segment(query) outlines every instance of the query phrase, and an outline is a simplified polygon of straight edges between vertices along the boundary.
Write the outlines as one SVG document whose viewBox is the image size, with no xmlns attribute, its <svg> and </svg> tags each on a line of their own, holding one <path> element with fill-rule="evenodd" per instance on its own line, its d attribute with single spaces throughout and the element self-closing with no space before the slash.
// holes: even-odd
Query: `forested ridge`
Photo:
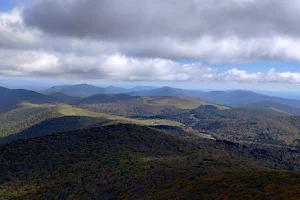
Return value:
<svg viewBox="0 0 300 200">
<path fill-rule="evenodd" d="M 140 199 L 154 198 L 159 199 L 222 199 L 226 198 L 233 199 L 247 198 L 251 199 L 282 198 L 286 199 L 299 197 L 300 193 L 299 186 L 300 174 L 279 170 L 283 170 L 288 160 L 293 161 L 292 157 L 282 161 L 278 154 L 268 150 L 261 150 L 224 141 L 212 141 L 189 137 L 182 139 L 142 126 L 118 124 L 44 136 L 31 139 L 19 140 L 6 144 L 0 145 L 1 155 L 0 160 L 1 164 L 0 193 L 1 198 L 22 199 Z M 298 172 L 300 168 L 299 162 L 293 170 Z M 271 169 L 278 165 L 278 169 Z M 289 156 L 294 156 L 291 152 Z"/>
</svg>

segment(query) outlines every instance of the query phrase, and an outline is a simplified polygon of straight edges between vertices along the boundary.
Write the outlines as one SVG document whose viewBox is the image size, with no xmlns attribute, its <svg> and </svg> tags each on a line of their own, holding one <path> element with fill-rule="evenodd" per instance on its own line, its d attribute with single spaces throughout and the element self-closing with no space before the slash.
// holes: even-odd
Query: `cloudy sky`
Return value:
<svg viewBox="0 0 300 200">
<path fill-rule="evenodd" d="M 300 1 L 294 0 L 275 1 L 270 0 L 147 0 L 6 0 L 1 0 L 0 5 L 0 83 L 10 79 L 15 85 L 34 80 L 45 83 L 80 83 L 84 82 L 96 84 L 131 85 L 149 84 L 154 85 L 166 85 L 187 88 L 212 89 L 242 89 L 283 90 L 300 91 Z"/>
</svg>

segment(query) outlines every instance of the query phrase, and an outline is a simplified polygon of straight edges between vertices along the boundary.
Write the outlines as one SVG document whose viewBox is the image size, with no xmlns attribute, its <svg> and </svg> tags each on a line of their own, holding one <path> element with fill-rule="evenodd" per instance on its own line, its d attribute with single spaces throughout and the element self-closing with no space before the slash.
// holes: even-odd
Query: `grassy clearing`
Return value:
<svg viewBox="0 0 300 200">
<path fill-rule="evenodd" d="M 104 118 L 110 120 L 115 120 L 123 122 L 132 123 L 134 124 L 154 126 L 160 125 L 179 126 L 184 126 L 180 122 L 168 120 L 161 119 L 141 120 L 128 118 L 117 116 L 101 113 L 94 112 L 80 108 L 75 107 L 68 105 L 59 105 L 58 108 L 58 112 L 66 116 L 80 116 L 99 117 Z"/>
<path fill-rule="evenodd" d="M 57 105 L 56 108 L 58 112 L 65 116 L 80 116 L 97 117 L 102 117 L 101 113 L 98 113 L 90 111 L 80 108 L 74 107 L 70 105 L 60 104 L 61 105 Z"/>
<path fill-rule="evenodd" d="M 181 123 L 176 121 L 169 120 L 159 119 L 153 119 L 149 120 L 134 120 L 132 121 L 138 124 L 144 125 L 155 126 L 163 125 L 174 126 L 185 126 Z"/>
<path fill-rule="evenodd" d="M 36 104 L 28 102 L 21 102 L 20 105 L 20 109 L 29 108 L 52 108 L 56 106 L 53 104 Z"/>
<path fill-rule="evenodd" d="M 210 105 L 214 106 L 221 110 L 229 109 L 228 107 L 215 104 L 213 104 L 200 100 L 188 98 L 176 97 L 143 97 L 144 103 L 149 105 L 166 106 L 173 106 L 177 108 L 184 109 L 195 109 L 199 107 L 199 106 Z"/>
</svg>

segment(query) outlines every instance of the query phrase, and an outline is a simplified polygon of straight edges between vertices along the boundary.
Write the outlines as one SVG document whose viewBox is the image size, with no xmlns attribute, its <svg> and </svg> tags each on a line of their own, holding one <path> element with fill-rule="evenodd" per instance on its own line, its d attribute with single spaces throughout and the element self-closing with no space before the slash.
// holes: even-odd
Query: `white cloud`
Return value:
<svg viewBox="0 0 300 200">
<path fill-rule="evenodd" d="M 80 45 L 72 45 L 68 42 L 58 41 L 62 44 L 69 43 L 64 49 L 71 47 L 72 50 L 83 52 L 91 47 L 94 51 L 100 51 L 113 54 L 118 52 L 129 57 L 156 57 L 174 60 L 191 59 L 209 64 L 214 63 L 234 63 L 247 62 L 255 60 L 275 60 L 279 59 L 300 61 L 300 41 L 298 37 L 300 33 L 299 22 L 300 24 L 299 2 L 292 0 L 279 1 L 267 0 L 202 0 L 198 1 L 188 0 L 174 4 L 172 0 L 161 1 L 157 0 L 147 0 L 142 4 L 137 0 L 104 0 L 100 1 L 88 0 L 74 0 L 70 1 L 50 0 L 35 0 L 32 5 L 23 12 L 24 22 L 31 27 L 37 28 L 47 34 L 73 41 L 72 44 L 76 43 Z M 83 41 L 88 46 L 82 46 L 79 41 Z M 57 44 L 55 48 L 59 48 Z"/>
<path fill-rule="evenodd" d="M 78 56 L 74 54 L 54 54 L 35 51 L 31 51 L 3 50 L 0 56 L 0 60 L 4 61 L 0 67 L 0 74 L 8 76 L 25 76 L 36 75 L 50 77 L 57 77 L 61 78 L 66 77 L 68 78 L 75 77 L 91 79 L 107 79 L 116 80 L 139 81 L 143 80 L 154 81 L 186 81 L 192 79 L 195 74 L 199 74 L 208 69 L 200 64 L 185 65 L 169 60 L 156 58 L 152 59 L 130 58 L 119 54 L 111 55 L 87 56 Z"/>
<path fill-rule="evenodd" d="M 220 73 L 217 74 L 217 78 L 222 81 L 237 82 L 256 82 L 262 79 L 263 75 L 261 72 L 253 73 L 251 73 L 245 70 L 239 70 L 235 68 L 234 68 L 227 71 Z"/>
<path fill-rule="evenodd" d="M 0 75 L 9 76 L 37 76 L 58 78 L 101 79 L 132 81 L 172 81 L 221 82 L 262 83 L 271 83 L 269 82 L 296 84 L 300 84 L 300 73 L 284 72 L 276 72 L 272 68 L 268 73 L 256 72 L 251 72 L 235 68 L 222 72 L 199 63 L 189 64 L 183 64 L 166 59 L 154 58 L 131 58 L 120 54 L 110 55 L 88 56 L 79 56 L 69 53 L 65 54 L 49 53 L 33 51 L 5 50 L 1 50 L 0 59 L 3 61 L 0 67 Z"/>
<path fill-rule="evenodd" d="M 21 9 L 17 8 L 5 13 L 0 13 L 0 74 L 4 76 L 37 76 L 62 78 L 103 79 L 133 81 L 167 81 L 230 82 L 257 83 L 265 83 L 270 82 L 296 84 L 300 84 L 300 72 L 277 72 L 271 69 L 268 73 L 252 72 L 235 68 L 225 71 L 214 69 L 209 65 L 216 63 L 220 64 L 229 63 L 234 64 L 248 62 L 255 60 L 295 60 L 300 63 L 300 39 L 294 36 L 295 31 L 289 25 L 290 34 L 284 34 L 284 29 L 277 30 L 268 35 L 262 34 L 256 35 L 253 31 L 245 36 L 239 24 L 231 25 L 236 29 L 228 34 L 218 34 L 212 30 L 207 30 L 202 34 L 193 29 L 194 21 L 185 21 L 184 28 L 180 35 L 149 33 L 148 38 L 139 35 L 135 38 L 124 39 L 99 37 L 79 37 L 75 35 L 63 34 L 57 35 L 40 27 L 34 28 L 28 26 L 24 21 Z M 246 0 L 240 1 L 233 0 L 241 10 L 258 3 L 256 0 Z M 195 60 L 195 64 L 183 64 L 177 60 Z M 214 8 L 209 8 L 210 2 L 205 0 L 204 6 L 209 10 Z M 295 20 L 293 18 L 284 13 L 285 19 Z M 224 1 L 223 8 L 230 5 Z M 78 1 L 72 0 L 71 4 Z M 93 19 L 94 24 L 98 19 Z M 172 23 L 169 28 L 174 28 Z M 217 31 L 223 30 L 217 27 Z M 229 29 L 223 27 L 225 31 Z M 42 3 L 44 1 L 36 1 Z M 251 21 L 249 17 L 246 18 Z"/>
<path fill-rule="evenodd" d="M 20 13 L 21 12 L 18 8 L 14 9 L 9 12 L 4 13 L 0 13 L 0 46 L 10 48 L 27 48 L 34 45 L 39 42 L 38 39 L 37 35 L 39 34 L 38 31 L 32 30 L 28 28 L 24 25 L 23 20 Z"/>
<path fill-rule="evenodd" d="M 298 72 L 275 72 L 275 69 L 270 69 L 267 75 L 266 76 L 265 80 L 269 82 L 287 83 L 295 84 L 299 84 L 300 82 L 300 73 Z"/>
</svg>

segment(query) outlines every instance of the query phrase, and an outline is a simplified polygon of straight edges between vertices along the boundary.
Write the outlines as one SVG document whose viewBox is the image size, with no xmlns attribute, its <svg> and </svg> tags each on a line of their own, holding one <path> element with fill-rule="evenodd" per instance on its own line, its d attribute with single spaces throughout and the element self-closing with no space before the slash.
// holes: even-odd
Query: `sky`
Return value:
<svg viewBox="0 0 300 200">
<path fill-rule="evenodd" d="M 128 87 L 138 85 L 170 86 L 184 88 L 207 90 L 211 89 L 226 90 L 237 89 L 300 92 L 300 1 L 292 0 L 279 1 L 267 0 L 189 0 L 182 1 L 168 0 L 146 0 L 142 3 L 138 0 L 0 0 L 0 85 L 15 87 L 27 86 L 44 87 L 61 84 L 91 83 L 97 85 L 112 85 Z"/>
</svg>

